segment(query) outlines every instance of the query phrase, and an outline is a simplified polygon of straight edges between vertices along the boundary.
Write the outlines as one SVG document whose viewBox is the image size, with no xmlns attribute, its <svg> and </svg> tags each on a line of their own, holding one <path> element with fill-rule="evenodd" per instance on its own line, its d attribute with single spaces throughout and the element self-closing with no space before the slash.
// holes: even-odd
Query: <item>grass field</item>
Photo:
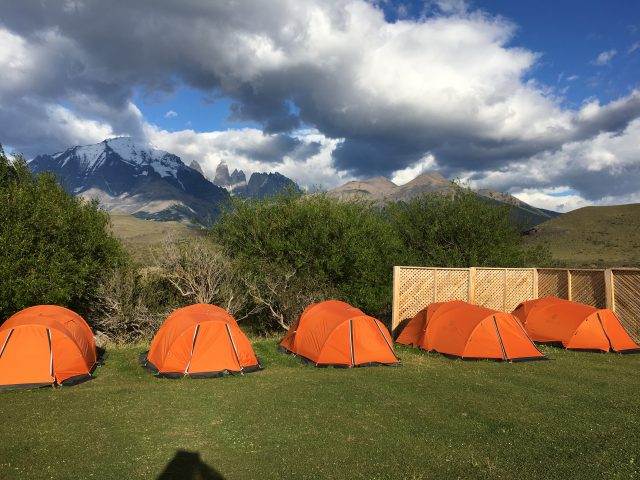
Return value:
<svg viewBox="0 0 640 480">
<path fill-rule="evenodd" d="M 404 347 L 397 349 L 404 364 L 402 368 L 320 369 L 303 366 L 299 360 L 276 352 L 276 340 L 255 340 L 256 353 L 263 359 L 265 370 L 240 377 L 199 380 L 158 380 L 138 366 L 137 359 L 144 346 L 109 348 L 106 364 L 97 370 L 95 380 L 70 388 L 0 392 L 0 479 L 158 478 L 179 450 L 195 453 L 180 455 L 183 467 L 193 466 L 196 455 L 211 469 L 208 476 L 178 476 L 172 478 L 215 478 L 238 479 L 273 478 L 491 478 L 539 479 L 544 478 L 640 478 L 640 374 L 640 355 L 579 353 L 545 348 L 552 361 L 510 364 L 453 360 Z"/>
<path fill-rule="evenodd" d="M 630 205 L 587 207 L 572 211 L 537 226 L 537 232 L 526 239 L 529 243 L 547 243 L 555 261 L 574 267 L 600 267 L 623 266 L 640 267 L 640 204 L 628 204 Z"/>
</svg>

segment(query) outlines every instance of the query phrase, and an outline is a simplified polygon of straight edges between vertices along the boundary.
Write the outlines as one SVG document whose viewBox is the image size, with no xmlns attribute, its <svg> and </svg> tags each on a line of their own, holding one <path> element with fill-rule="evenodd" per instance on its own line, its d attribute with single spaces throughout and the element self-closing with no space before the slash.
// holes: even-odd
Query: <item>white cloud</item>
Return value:
<svg viewBox="0 0 640 480">
<path fill-rule="evenodd" d="M 170 110 L 165 113 L 164 117 L 168 119 L 170 118 L 174 118 L 178 116 L 177 112 L 173 111 L 175 110 Z"/>
<path fill-rule="evenodd" d="M 613 58 L 617 53 L 616 49 L 612 49 L 610 50 L 601 52 L 597 57 L 596 59 L 592 61 L 592 65 L 593 64 L 597 66 L 604 66 L 609 64 Z"/>
<path fill-rule="evenodd" d="M 397 171 L 393 173 L 391 180 L 397 185 L 402 185 L 407 183 L 419 175 L 428 171 L 433 170 L 436 166 L 435 158 L 432 154 L 428 154 L 413 165 Z"/>
<path fill-rule="evenodd" d="M 278 137 L 273 135 L 266 135 L 260 130 L 249 128 L 234 130 L 203 132 L 188 130 L 170 132 L 148 124 L 145 131 L 153 144 L 159 148 L 177 154 L 188 164 L 194 160 L 198 161 L 207 177 L 213 179 L 217 165 L 222 161 L 226 162 L 230 170 L 236 169 L 243 170 L 248 177 L 254 172 L 271 172 L 276 171 L 291 178 L 304 188 L 312 189 L 316 187 L 332 188 L 354 178 L 345 172 L 337 171 L 333 165 L 331 154 L 340 140 L 328 139 L 317 131 L 311 130 L 297 132 L 295 137 L 299 144 L 285 148 L 282 155 L 278 155 L 278 163 L 256 159 L 257 154 L 272 150 L 278 153 Z M 310 145 L 314 147 L 311 155 L 299 157 L 298 153 Z"/>
<path fill-rule="evenodd" d="M 634 52 L 639 49 L 640 49 L 640 42 L 635 42 L 629 47 L 628 52 L 630 54 Z"/>
<path fill-rule="evenodd" d="M 524 189 L 511 192 L 513 196 L 531 205 L 538 207 L 563 213 L 590 205 L 591 203 L 575 193 L 563 193 L 568 191 L 568 187 L 557 187 L 550 189 Z"/>
</svg>

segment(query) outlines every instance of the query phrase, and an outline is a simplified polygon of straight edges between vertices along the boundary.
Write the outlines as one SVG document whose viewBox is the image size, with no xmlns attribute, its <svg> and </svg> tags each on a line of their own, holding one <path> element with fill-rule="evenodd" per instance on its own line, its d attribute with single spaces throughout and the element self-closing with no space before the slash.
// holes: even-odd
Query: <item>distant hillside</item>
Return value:
<svg viewBox="0 0 640 480">
<path fill-rule="evenodd" d="M 178 239 L 183 239 L 195 237 L 201 234 L 202 230 L 196 228 L 188 227 L 183 223 L 175 221 L 164 221 L 146 220 L 135 217 L 129 214 L 117 212 L 110 212 L 111 222 L 112 220 L 111 228 L 114 235 L 123 242 L 125 248 L 133 259 L 144 264 L 150 263 L 153 258 L 151 252 L 152 247 L 159 244 L 165 239 L 169 238 Z"/>
<path fill-rule="evenodd" d="M 329 196 L 343 200 L 362 199 L 381 203 L 399 201 L 408 201 L 418 196 L 429 194 L 451 194 L 459 187 L 453 182 L 436 172 L 426 172 L 418 176 L 406 184 L 398 186 L 390 180 L 382 176 L 360 181 L 351 181 L 326 192 Z M 507 193 L 486 189 L 482 189 L 475 192 L 480 196 L 496 203 L 505 203 L 511 206 L 511 214 L 524 231 L 556 216 L 560 213 L 536 208 Z"/>
<path fill-rule="evenodd" d="M 110 214 L 112 222 L 112 231 L 115 236 L 126 243 L 132 244 L 147 245 L 155 243 L 159 243 L 165 238 L 169 236 L 178 239 L 189 238 L 199 235 L 199 229 L 188 227 L 184 223 L 173 221 L 157 221 L 141 219 L 125 213 L 111 212 Z"/>
<path fill-rule="evenodd" d="M 555 259 L 571 266 L 603 267 L 608 266 L 625 266 L 640 267 L 640 203 L 616 206 L 585 207 L 562 215 L 535 227 L 528 237 L 527 242 L 534 243 L 547 242 Z"/>
</svg>

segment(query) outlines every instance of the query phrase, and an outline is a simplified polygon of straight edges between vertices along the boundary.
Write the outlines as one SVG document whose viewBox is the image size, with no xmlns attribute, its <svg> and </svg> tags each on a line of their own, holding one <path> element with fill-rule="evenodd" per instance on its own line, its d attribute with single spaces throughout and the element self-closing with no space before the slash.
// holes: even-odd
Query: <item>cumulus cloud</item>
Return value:
<svg viewBox="0 0 640 480">
<path fill-rule="evenodd" d="M 177 112 L 174 111 L 174 110 L 170 110 L 166 112 L 164 116 L 166 118 L 174 118 L 178 116 Z"/>
<path fill-rule="evenodd" d="M 317 187 L 331 188 L 354 178 L 346 172 L 339 171 L 333 166 L 332 153 L 339 141 L 327 138 L 319 132 L 312 130 L 299 131 L 290 136 L 279 134 L 266 134 L 260 130 L 250 128 L 211 132 L 198 132 L 187 130 L 172 132 L 147 124 L 146 131 L 149 139 L 156 147 L 178 154 L 187 164 L 196 159 L 207 177 L 214 178 L 217 165 L 224 160 L 231 169 L 242 169 L 248 177 L 252 172 L 277 171 L 293 179 L 300 185 L 309 189 Z"/>
<path fill-rule="evenodd" d="M 635 119 L 621 132 L 603 132 L 588 139 L 566 143 L 556 151 L 538 154 L 525 163 L 513 164 L 501 170 L 481 175 L 472 173 L 467 176 L 473 186 L 487 187 L 508 191 L 524 200 L 534 193 L 538 195 L 548 195 L 548 191 L 557 193 L 567 190 L 575 192 L 563 199 L 563 195 L 559 195 L 554 198 L 548 198 L 548 202 L 556 202 L 558 206 L 565 202 L 566 206 L 558 209 L 563 210 L 586 204 L 622 203 L 639 199 L 638 184 L 640 177 L 640 163 L 638 159 L 638 138 L 640 138 L 640 119 Z"/>
<path fill-rule="evenodd" d="M 9 145 L 28 145 L 28 136 L 38 148 L 63 143 L 85 131 L 87 139 L 101 130 L 147 138 L 179 154 L 190 150 L 216 164 L 219 158 L 238 159 L 238 166 L 252 170 L 268 166 L 310 184 L 381 174 L 402 179 L 427 165 L 451 177 L 465 175 L 474 182 L 506 185 L 505 178 L 521 189 L 549 185 L 530 172 L 548 167 L 553 158 L 573 167 L 551 176 L 562 185 L 573 185 L 585 199 L 599 199 L 603 193 L 590 179 L 589 170 L 578 157 L 587 146 L 622 135 L 638 140 L 638 131 L 630 126 L 640 115 L 640 96 L 636 91 L 604 106 L 591 99 L 577 111 L 564 108 L 552 89 L 529 79 L 540 54 L 510 44 L 516 27 L 507 20 L 474 10 L 461 0 L 433 0 L 422 15 L 389 22 L 376 4 L 358 0 L 281 0 L 246 2 L 184 0 L 178 6 L 172 0 L 89 2 L 0 1 L 3 13 L 0 28 L 0 66 L 7 76 L 0 84 L 0 130 Z M 260 123 L 262 130 L 198 133 L 187 130 L 172 133 L 147 125 L 132 101 L 134 88 L 169 94 L 182 86 L 199 89 L 207 95 L 230 97 L 232 118 Z M 79 129 L 73 134 L 51 133 L 52 110 L 60 107 L 76 117 L 67 127 Z M 640 177 L 631 165 L 616 171 L 606 155 L 592 159 L 615 182 L 620 174 Z M 34 127 L 21 130 L 6 127 L 12 114 L 23 109 L 18 118 Z M 296 133 L 308 126 L 318 133 L 317 143 Z M 602 52 L 594 62 L 606 66 L 617 52 Z"/>
<path fill-rule="evenodd" d="M 612 49 L 610 50 L 601 52 L 592 63 L 597 66 L 605 66 L 609 64 L 613 58 L 617 53 L 616 49 Z"/>
</svg>

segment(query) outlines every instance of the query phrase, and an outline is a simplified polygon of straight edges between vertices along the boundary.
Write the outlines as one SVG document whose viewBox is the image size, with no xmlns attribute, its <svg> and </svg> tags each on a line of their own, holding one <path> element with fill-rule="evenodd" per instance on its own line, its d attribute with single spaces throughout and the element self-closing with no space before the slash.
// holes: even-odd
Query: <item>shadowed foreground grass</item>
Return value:
<svg viewBox="0 0 640 480">
<path fill-rule="evenodd" d="M 407 348 L 397 349 L 405 365 L 401 368 L 319 369 L 303 366 L 298 360 L 276 352 L 274 340 L 258 340 L 253 344 L 266 369 L 241 377 L 199 380 L 158 380 L 138 366 L 137 359 L 143 347 L 111 348 L 106 364 L 96 371 L 96 380 L 74 387 L 0 393 L 0 478 L 158 478 L 179 450 L 196 453 L 216 476 L 198 478 L 485 478 L 640 478 L 640 355 L 593 354 L 544 349 L 553 361 L 512 364 L 452 360 Z M 181 453 L 183 459 L 197 456 Z"/>
</svg>

